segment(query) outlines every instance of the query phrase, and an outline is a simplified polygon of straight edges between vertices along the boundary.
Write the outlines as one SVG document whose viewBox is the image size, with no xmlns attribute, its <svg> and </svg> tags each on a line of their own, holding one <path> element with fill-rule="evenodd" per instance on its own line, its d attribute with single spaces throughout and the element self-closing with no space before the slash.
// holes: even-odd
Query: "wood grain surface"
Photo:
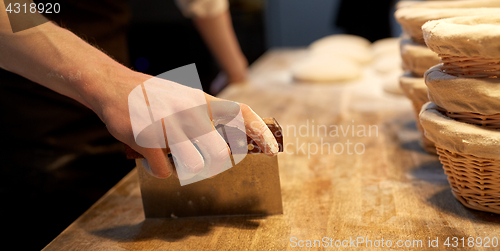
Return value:
<svg viewBox="0 0 500 251">
<path fill-rule="evenodd" d="M 404 97 L 384 93 L 382 86 L 386 78 L 377 74 L 370 66 L 366 68 L 362 79 L 346 84 L 320 84 L 294 83 L 290 74 L 291 65 L 305 56 L 304 50 L 272 50 L 259 59 L 252 67 L 250 83 L 228 87 L 219 97 L 249 104 L 261 117 L 275 117 L 283 128 L 285 151 L 279 155 L 280 176 L 282 191 L 284 214 L 266 217 L 222 217 L 159 219 L 144 219 L 137 173 L 135 169 L 47 246 L 46 250 L 293 250 L 300 240 L 321 240 L 325 236 L 334 247 L 336 239 L 357 250 L 380 249 L 363 243 L 354 248 L 349 240 L 372 240 L 372 246 L 383 240 L 385 249 L 414 250 L 429 250 L 429 240 L 438 240 L 438 250 L 445 248 L 446 238 L 453 245 L 453 237 L 459 238 L 458 244 L 461 248 L 463 236 L 465 247 L 456 250 L 494 250 L 499 248 L 468 247 L 467 237 L 500 238 L 500 215 L 466 209 L 452 195 L 438 158 L 425 153 L 419 146 L 419 133 L 416 128 L 411 103 Z M 398 240 L 405 241 L 421 241 L 421 247 L 397 247 Z M 315 250 L 331 249 L 324 247 L 318 247 L 319 243 L 310 242 L 316 244 Z M 390 239 L 393 248 L 386 248 Z"/>
</svg>

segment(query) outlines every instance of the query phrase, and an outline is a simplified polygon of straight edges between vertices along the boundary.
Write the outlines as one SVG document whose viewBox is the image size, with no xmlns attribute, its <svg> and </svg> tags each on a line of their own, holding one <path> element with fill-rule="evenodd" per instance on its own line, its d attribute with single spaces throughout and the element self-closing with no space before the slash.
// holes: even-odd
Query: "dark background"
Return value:
<svg viewBox="0 0 500 251">
<path fill-rule="evenodd" d="M 143 72 L 152 75 L 158 75 L 169 70 L 192 63 L 196 63 L 203 89 L 208 92 L 210 84 L 221 70 L 203 42 L 191 21 L 183 16 L 173 1 L 163 1 L 159 6 L 153 4 L 159 1 L 152 1 L 148 4 L 144 1 L 132 1 L 133 16 L 129 31 L 129 47 L 132 66 L 138 70 L 137 59 L 144 58 L 149 62 L 149 68 Z M 265 52 L 263 9 L 262 1 L 255 0 L 247 1 L 231 0 L 230 9 L 234 28 L 241 47 L 250 64 Z M 159 13 L 154 14 L 154 8 L 160 9 Z"/>
</svg>

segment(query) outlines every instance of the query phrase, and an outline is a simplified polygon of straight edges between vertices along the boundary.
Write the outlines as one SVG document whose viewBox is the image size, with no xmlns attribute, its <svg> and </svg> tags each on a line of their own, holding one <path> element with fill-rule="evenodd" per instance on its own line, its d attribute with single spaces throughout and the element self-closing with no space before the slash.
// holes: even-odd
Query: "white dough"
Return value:
<svg viewBox="0 0 500 251">
<path fill-rule="evenodd" d="M 292 74 L 294 79 L 301 82 L 324 82 L 329 83 L 343 81 L 348 81 L 360 77 L 362 73 L 362 68 L 356 63 L 349 59 L 339 56 L 323 56 L 313 55 L 298 63 L 292 67 Z"/>
<path fill-rule="evenodd" d="M 369 63 L 373 58 L 372 52 L 370 47 L 371 43 L 364 38 L 358 36 L 350 35 L 332 35 L 320 39 L 312 43 L 309 47 L 310 52 L 312 55 L 329 56 L 333 57 L 340 56 L 346 57 L 351 59 L 359 63 L 364 64 Z"/>
<path fill-rule="evenodd" d="M 381 56 L 387 53 L 399 52 L 399 46 L 401 38 L 397 37 L 393 37 L 389 38 L 386 38 L 378 40 L 373 43 L 371 47 L 372 50 L 372 54 L 376 57 Z"/>
<path fill-rule="evenodd" d="M 398 70 L 385 75 L 384 74 L 383 81 L 383 90 L 388 93 L 399 95 L 404 95 L 404 93 L 400 86 L 399 81 L 399 76 L 404 72 L 399 68 Z"/>
<path fill-rule="evenodd" d="M 400 73 L 402 72 L 401 67 L 402 63 L 401 58 L 399 51 L 399 50 L 395 51 L 387 52 L 386 53 L 375 58 L 375 60 L 373 63 L 373 67 L 377 73 L 382 74 L 388 74 L 396 72 Z"/>
</svg>

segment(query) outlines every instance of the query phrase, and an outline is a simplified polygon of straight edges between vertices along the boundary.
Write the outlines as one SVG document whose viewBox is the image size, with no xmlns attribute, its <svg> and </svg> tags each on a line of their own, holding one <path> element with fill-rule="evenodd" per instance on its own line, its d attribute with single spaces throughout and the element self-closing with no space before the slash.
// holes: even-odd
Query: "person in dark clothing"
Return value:
<svg viewBox="0 0 500 251">
<path fill-rule="evenodd" d="M 384 38 L 391 37 L 390 19 L 391 9 L 395 2 L 395 0 L 380 0 L 376 1 L 368 0 L 342 0 L 337 18 L 335 21 L 336 26 L 342 28 L 346 34 L 357 35 L 366 38 L 372 42 Z"/>
</svg>

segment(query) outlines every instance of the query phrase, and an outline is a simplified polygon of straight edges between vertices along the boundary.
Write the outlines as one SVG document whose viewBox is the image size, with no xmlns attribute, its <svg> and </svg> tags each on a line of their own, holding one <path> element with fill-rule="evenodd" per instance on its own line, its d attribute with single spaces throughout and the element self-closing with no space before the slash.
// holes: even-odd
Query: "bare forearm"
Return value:
<svg viewBox="0 0 500 251">
<path fill-rule="evenodd" d="M 102 105 L 100 100 L 107 100 L 104 96 L 111 95 L 115 88 L 109 88 L 113 85 L 117 85 L 124 76 L 133 72 L 116 62 L 72 33 L 51 23 L 47 23 L 15 34 L 5 29 L 6 16 L 2 16 L 0 22 L 2 29 L 0 33 L 0 67 L 20 75 L 53 90 L 76 100 L 90 108 L 100 115 Z"/>
<path fill-rule="evenodd" d="M 246 78 L 246 71 L 248 63 L 242 52 L 234 32 L 229 12 L 226 11 L 219 15 L 214 17 L 195 18 L 193 21 L 205 42 L 222 67 L 233 82 L 242 81 Z"/>
</svg>

